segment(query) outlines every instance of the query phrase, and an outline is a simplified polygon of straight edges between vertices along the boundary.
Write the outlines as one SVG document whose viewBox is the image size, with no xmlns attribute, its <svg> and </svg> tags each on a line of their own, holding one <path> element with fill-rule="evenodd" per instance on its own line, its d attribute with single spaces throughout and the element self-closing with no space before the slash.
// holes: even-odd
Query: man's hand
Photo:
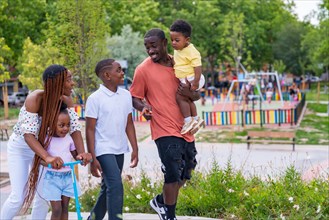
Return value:
<svg viewBox="0 0 329 220">
<path fill-rule="evenodd" d="M 150 120 L 152 117 L 152 107 L 146 104 L 145 103 L 144 109 L 143 107 L 141 114 L 142 112 L 142 114 L 146 120 Z"/>
<path fill-rule="evenodd" d="M 180 83 L 180 84 L 177 91 L 179 95 L 185 96 L 189 98 L 193 101 L 196 101 L 200 99 L 200 95 L 199 92 L 195 91 L 192 91 L 191 88 L 191 84 L 187 79 L 186 77 L 185 80 L 186 83 Z"/>
<path fill-rule="evenodd" d="M 191 90 L 194 91 L 198 90 L 199 86 L 199 81 L 197 81 L 193 80 L 191 84 Z"/>
</svg>

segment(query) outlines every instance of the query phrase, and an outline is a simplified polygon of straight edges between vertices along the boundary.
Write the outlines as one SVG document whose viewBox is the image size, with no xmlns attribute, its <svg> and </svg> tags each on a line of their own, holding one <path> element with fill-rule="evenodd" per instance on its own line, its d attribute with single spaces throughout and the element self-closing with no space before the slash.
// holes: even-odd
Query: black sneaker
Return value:
<svg viewBox="0 0 329 220">
<path fill-rule="evenodd" d="M 167 220 L 166 214 L 166 210 L 165 205 L 160 203 L 157 201 L 158 195 L 156 196 L 151 200 L 150 201 L 150 205 L 157 213 L 160 218 L 160 220 Z"/>
</svg>

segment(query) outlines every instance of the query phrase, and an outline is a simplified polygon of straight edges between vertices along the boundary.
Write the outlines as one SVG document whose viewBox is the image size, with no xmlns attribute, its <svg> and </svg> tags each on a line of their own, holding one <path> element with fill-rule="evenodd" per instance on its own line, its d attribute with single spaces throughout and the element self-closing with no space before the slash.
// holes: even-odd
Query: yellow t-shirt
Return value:
<svg viewBox="0 0 329 220">
<path fill-rule="evenodd" d="M 190 43 L 189 45 L 181 50 L 174 50 L 174 59 L 175 63 L 174 67 L 175 71 L 175 74 L 177 78 L 183 78 L 191 76 L 194 76 L 194 67 L 197 67 L 202 65 L 200 52 L 195 48 L 193 44 Z"/>
</svg>

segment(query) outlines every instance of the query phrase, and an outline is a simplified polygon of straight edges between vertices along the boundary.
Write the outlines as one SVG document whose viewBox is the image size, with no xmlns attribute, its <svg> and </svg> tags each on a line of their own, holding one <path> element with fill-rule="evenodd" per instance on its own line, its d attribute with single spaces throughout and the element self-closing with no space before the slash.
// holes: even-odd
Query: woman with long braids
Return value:
<svg viewBox="0 0 329 220">
<path fill-rule="evenodd" d="M 23 106 L 20 111 L 18 121 L 13 129 L 13 133 L 10 137 L 7 148 L 8 154 L 8 166 L 12 192 L 2 207 L 0 219 L 11 219 L 20 212 L 21 208 L 24 212 L 29 208 L 36 193 L 38 182 L 40 165 L 40 161 L 43 160 L 47 163 L 58 169 L 62 167 L 63 161 L 60 157 L 53 157 L 49 155 L 46 149 L 55 131 L 56 125 L 56 120 L 63 102 L 69 106 L 73 106 L 70 97 L 74 85 L 71 72 L 61 65 L 51 65 L 43 73 L 44 90 L 36 90 L 29 94 Z M 78 121 L 78 116 L 73 110 L 68 109 L 70 116 L 70 133 L 74 141 L 78 154 L 77 159 L 83 160 L 85 165 L 91 160 L 90 153 L 85 153 L 81 131 L 81 126 Z M 49 208 L 45 200 L 37 196 L 32 212 L 32 219 L 45 219 Z"/>
</svg>

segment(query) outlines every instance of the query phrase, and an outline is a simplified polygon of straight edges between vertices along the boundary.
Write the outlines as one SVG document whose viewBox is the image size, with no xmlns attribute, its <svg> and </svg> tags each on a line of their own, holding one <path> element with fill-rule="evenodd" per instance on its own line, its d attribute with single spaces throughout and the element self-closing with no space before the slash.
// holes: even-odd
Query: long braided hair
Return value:
<svg viewBox="0 0 329 220">
<path fill-rule="evenodd" d="M 61 97 L 64 93 L 64 88 L 65 80 L 67 76 L 67 70 L 64 66 L 58 65 L 51 65 L 45 70 L 43 74 L 44 90 L 42 101 L 42 120 L 40 129 L 38 137 L 38 140 L 45 150 L 47 149 L 51 139 L 56 129 L 56 120 L 59 114 L 60 108 L 62 104 Z M 38 181 L 39 171 L 39 167 L 41 159 L 38 155 L 34 155 L 33 163 L 25 189 L 26 195 L 21 209 L 24 214 L 29 208 L 36 192 Z"/>
</svg>

